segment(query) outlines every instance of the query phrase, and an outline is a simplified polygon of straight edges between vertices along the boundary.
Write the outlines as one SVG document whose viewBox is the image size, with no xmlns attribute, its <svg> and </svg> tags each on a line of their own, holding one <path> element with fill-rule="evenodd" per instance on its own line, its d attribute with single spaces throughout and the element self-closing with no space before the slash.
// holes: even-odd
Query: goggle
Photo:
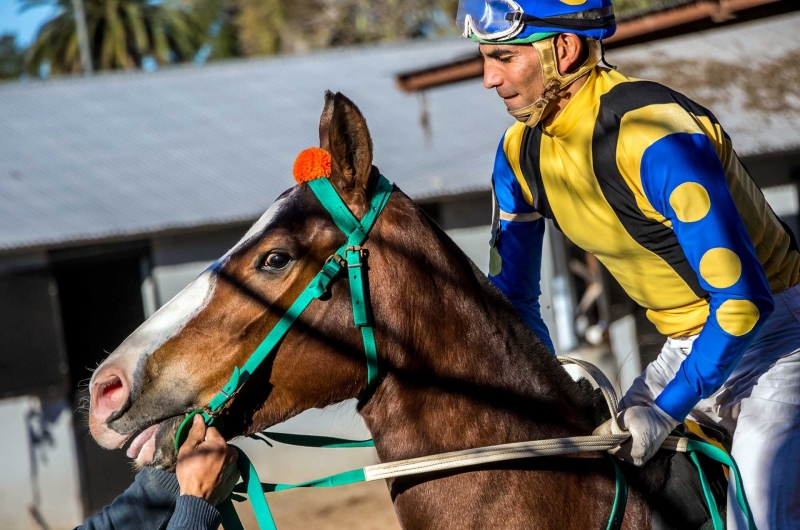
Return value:
<svg viewBox="0 0 800 530">
<path fill-rule="evenodd" d="M 456 20 L 458 26 L 464 29 L 463 35 L 468 38 L 474 34 L 479 40 L 494 41 L 509 40 L 521 32 L 526 25 L 557 30 L 566 30 L 581 31 L 605 28 L 616 24 L 612 6 L 609 6 L 556 16 L 541 18 L 524 13 L 522 7 L 512 0 L 460 0 Z"/>
<path fill-rule="evenodd" d="M 510 38 L 520 32 L 524 25 L 521 19 L 514 14 L 523 14 L 522 8 L 515 2 L 511 0 L 460 0 L 457 13 L 456 22 L 464 31 L 463 35 L 468 38 L 473 34 L 481 40 L 498 40 Z"/>
</svg>

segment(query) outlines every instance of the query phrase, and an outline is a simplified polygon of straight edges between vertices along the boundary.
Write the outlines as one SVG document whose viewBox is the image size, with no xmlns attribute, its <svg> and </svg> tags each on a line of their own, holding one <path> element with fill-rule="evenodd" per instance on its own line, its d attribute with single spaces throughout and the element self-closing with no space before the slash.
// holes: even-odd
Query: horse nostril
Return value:
<svg viewBox="0 0 800 530">
<path fill-rule="evenodd" d="M 122 410 L 128 400 L 129 386 L 126 381 L 125 374 L 114 370 L 105 369 L 98 377 L 93 386 L 90 408 L 90 413 L 96 416 L 103 421 L 108 421 L 112 419 L 116 413 L 122 414 Z"/>
<path fill-rule="evenodd" d="M 112 376 L 108 381 L 101 383 L 97 391 L 99 399 L 112 401 L 116 401 L 123 392 L 124 391 L 122 382 L 118 376 Z"/>
</svg>

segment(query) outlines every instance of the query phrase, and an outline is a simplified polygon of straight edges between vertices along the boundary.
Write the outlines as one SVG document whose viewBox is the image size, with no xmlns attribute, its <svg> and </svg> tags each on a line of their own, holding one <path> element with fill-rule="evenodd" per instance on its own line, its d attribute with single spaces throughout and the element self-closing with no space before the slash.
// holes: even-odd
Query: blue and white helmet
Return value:
<svg viewBox="0 0 800 530">
<path fill-rule="evenodd" d="M 496 43 L 513 44 L 532 43 L 558 33 L 572 33 L 591 39 L 601 40 L 612 36 L 617 28 L 611 0 L 460 0 L 456 22 L 463 31 L 463 35 L 481 43 L 489 44 Z"/>
</svg>

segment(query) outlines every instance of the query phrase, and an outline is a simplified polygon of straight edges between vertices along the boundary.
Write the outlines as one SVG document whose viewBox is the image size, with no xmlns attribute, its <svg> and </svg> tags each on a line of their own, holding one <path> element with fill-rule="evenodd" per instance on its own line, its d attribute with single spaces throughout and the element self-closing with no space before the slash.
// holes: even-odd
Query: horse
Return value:
<svg viewBox="0 0 800 530">
<path fill-rule="evenodd" d="M 601 396 L 584 380 L 574 381 L 498 290 L 439 227 L 405 194 L 396 187 L 367 240 L 368 284 L 379 356 L 379 381 L 368 388 L 361 334 L 354 327 L 346 278 L 334 282 L 323 297 L 311 303 L 271 355 L 221 413 L 225 439 L 257 433 L 307 410 L 358 398 L 358 411 L 371 433 L 380 461 L 387 462 L 483 446 L 590 434 L 607 416 Z M 94 439 L 104 448 L 120 448 L 131 440 L 128 455 L 138 464 L 173 470 L 176 460 L 173 438 L 185 415 L 209 402 L 228 379 L 234 366 L 241 366 L 326 261 L 344 243 L 344 237 L 306 183 L 282 193 L 238 243 L 130 335 L 93 373 L 90 383 L 89 428 Z M 615 469 L 605 453 L 585 453 L 577 455 L 512 461 L 386 480 L 401 527 L 412 530 L 481 528 L 524 529 L 602 528 L 608 521 L 615 495 Z M 687 459 L 681 455 L 661 453 L 642 469 L 622 465 L 631 489 L 622 528 L 699 528 L 708 520 L 698 479 L 687 474 Z M 320 147 L 331 154 L 330 182 L 357 219 L 364 215 L 381 172 L 373 165 L 372 139 L 360 110 L 345 95 L 327 93 L 319 127 Z"/>
</svg>

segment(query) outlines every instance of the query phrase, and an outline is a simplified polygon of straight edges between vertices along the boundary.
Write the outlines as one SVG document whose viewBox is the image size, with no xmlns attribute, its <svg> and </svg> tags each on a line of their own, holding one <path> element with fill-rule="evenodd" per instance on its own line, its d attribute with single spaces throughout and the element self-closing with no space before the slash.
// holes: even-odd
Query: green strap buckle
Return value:
<svg viewBox="0 0 800 530">
<path fill-rule="evenodd" d="M 364 263 L 363 258 L 367 257 L 367 250 L 359 246 L 350 246 L 345 250 L 345 254 L 347 262 L 347 269 L 350 285 L 353 313 L 355 327 L 360 328 L 371 325 L 372 321 L 368 306 L 367 291 L 364 275 Z"/>
</svg>

